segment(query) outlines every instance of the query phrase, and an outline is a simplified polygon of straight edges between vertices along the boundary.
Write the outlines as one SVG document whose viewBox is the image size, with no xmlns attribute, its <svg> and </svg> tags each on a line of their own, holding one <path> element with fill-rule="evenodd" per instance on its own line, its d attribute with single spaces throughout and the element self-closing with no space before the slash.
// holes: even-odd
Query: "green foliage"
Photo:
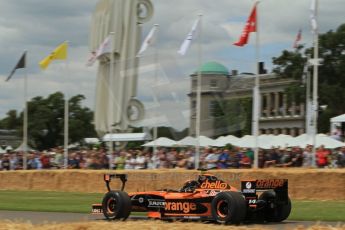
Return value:
<svg viewBox="0 0 345 230">
<path fill-rule="evenodd" d="M 319 58 L 323 58 L 323 63 L 318 69 L 318 97 L 319 105 L 328 105 L 327 110 L 325 111 L 320 111 L 318 123 L 318 132 L 329 132 L 329 118 L 345 113 L 345 48 L 345 24 L 341 24 L 336 31 L 330 31 L 319 36 Z M 296 51 L 283 51 L 281 56 L 272 59 L 275 66 L 273 71 L 277 74 L 283 77 L 293 77 L 294 79 L 301 80 L 300 82 L 292 85 L 286 89 L 288 96 L 288 100 L 294 100 L 297 102 L 303 102 L 305 99 L 305 86 L 301 87 L 302 83 L 303 67 L 306 63 L 306 57 L 313 54 L 313 48 L 304 49 L 304 56 L 302 52 L 303 47 L 299 47 Z M 313 76 L 312 67 L 309 67 L 310 76 Z"/>
<path fill-rule="evenodd" d="M 282 52 L 281 56 L 273 58 L 273 63 L 275 66 L 273 70 L 273 72 L 283 77 L 287 77 L 296 79 L 300 79 L 303 73 L 303 69 L 304 65 L 306 62 L 306 58 L 303 58 L 300 52 L 303 47 L 301 47 L 295 52 L 293 52 L 285 50 Z"/>
<path fill-rule="evenodd" d="M 61 145 L 63 145 L 64 135 L 64 96 L 61 92 L 57 92 L 50 95 L 46 98 L 40 97 L 36 97 L 28 102 L 28 135 L 31 146 L 40 149 L 45 149 Z M 88 108 L 80 106 L 85 97 L 81 95 L 76 95 L 69 99 L 69 142 L 72 143 L 77 142 L 86 137 L 92 137 L 97 136 L 92 123 L 93 119 L 93 113 Z M 16 116 L 17 112 L 13 110 L 8 112 L 6 117 L 0 121 L 1 128 L 12 129 L 17 129 L 19 133 L 22 133 L 23 116 L 23 112 L 21 112 L 19 117 Z"/>
<path fill-rule="evenodd" d="M 18 129 L 18 126 L 19 128 L 21 122 L 19 117 L 17 115 L 17 111 L 15 110 L 9 110 L 11 111 L 7 112 L 7 117 L 1 120 L 0 121 L 0 129 L 7 129 L 11 130 Z"/>
<path fill-rule="evenodd" d="M 219 134 L 220 135 L 229 134 L 237 136 L 242 136 L 248 134 L 250 134 L 251 130 L 252 98 L 238 98 L 237 99 L 233 99 L 225 101 L 219 103 L 215 110 L 215 127 Z"/>
</svg>

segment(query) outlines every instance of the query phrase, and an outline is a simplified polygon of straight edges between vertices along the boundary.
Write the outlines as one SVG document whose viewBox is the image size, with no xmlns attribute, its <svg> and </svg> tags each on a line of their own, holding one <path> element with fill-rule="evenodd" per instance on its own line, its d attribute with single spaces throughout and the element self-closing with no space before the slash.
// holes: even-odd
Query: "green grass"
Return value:
<svg viewBox="0 0 345 230">
<path fill-rule="evenodd" d="M 91 211 L 91 203 L 100 203 L 104 194 L 90 193 L 51 192 L 33 191 L 0 191 L 0 210 L 23 211 L 67 212 L 87 213 Z"/>
<path fill-rule="evenodd" d="M 104 194 L 96 193 L 87 193 L 53 192 L 31 191 L 0 191 L 0 210 L 23 211 L 34 211 L 57 212 L 66 212 L 89 213 L 91 209 L 91 204 L 96 203 L 100 203 Z M 292 211 L 289 218 L 290 220 L 331 221 L 345 221 L 345 201 L 308 201 L 292 200 Z"/>
<path fill-rule="evenodd" d="M 345 200 L 333 201 L 308 201 L 292 200 L 292 211 L 289 217 L 290 220 L 296 220 L 325 221 L 345 221 Z"/>
</svg>

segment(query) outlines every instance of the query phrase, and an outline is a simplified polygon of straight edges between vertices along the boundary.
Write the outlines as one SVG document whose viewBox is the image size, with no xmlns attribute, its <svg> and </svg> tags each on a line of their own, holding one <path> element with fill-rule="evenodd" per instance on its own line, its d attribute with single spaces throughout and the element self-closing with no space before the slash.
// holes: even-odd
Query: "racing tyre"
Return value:
<svg viewBox="0 0 345 230">
<path fill-rule="evenodd" d="M 276 202 L 276 193 L 272 190 L 268 190 L 270 191 L 266 191 L 260 195 L 259 200 L 264 200 L 266 203 L 266 207 L 264 210 L 264 217 L 265 221 L 272 222 L 279 222 L 283 221 L 289 217 L 291 210 L 291 201 L 289 197 L 288 200 L 287 204 L 275 204 Z"/>
<path fill-rule="evenodd" d="M 111 191 L 107 193 L 106 194 L 103 199 L 102 204 L 103 213 L 106 219 L 111 220 L 123 220 L 127 219 L 130 214 L 131 210 L 131 202 L 130 198 L 126 192 L 120 191 Z"/>
<path fill-rule="evenodd" d="M 211 209 L 212 215 L 216 222 L 223 224 L 239 224 L 245 219 L 246 213 L 246 202 L 244 198 L 241 193 L 237 192 L 233 192 L 232 191 L 228 192 L 222 192 L 216 195 L 212 202 Z"/>
</svg>

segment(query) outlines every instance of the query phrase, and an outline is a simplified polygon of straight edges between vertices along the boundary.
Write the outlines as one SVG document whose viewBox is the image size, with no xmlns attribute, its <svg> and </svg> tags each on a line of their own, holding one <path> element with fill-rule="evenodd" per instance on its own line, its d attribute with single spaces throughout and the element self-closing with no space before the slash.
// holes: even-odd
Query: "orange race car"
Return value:
<svg viewBox="0 0 345 230">
<path fill-rule="evenodd" d="M 127 174 L 105 174 L 104 178 L 108 191 L 105 195 L 101 204 L 96 204 L 92 205 L 92 213 L 97 214 L 103 213 L 106 218 L 112 220 L 118 219 L 123 220 L 127 219 L 131 212 L 147 212 L 148 218 L 167 219 L 188 219 L 213 220 L 219 223 L 226 223 L 238 224 L 242 222 L 263 220 L 264 221 L 279 222 L 284 220 L 289 216 L 291 209 L 291 202 L 288 196 L 288 179 L 275 179 L 251 180 L 241 181 L 241 189 L 240 191 L 211 174 L 202 174 L 198 176 L 197 180 L 187 181 L 180 190 L 170 190 L 166 189 L 157 191 L 137 192 L 127 193 L 123 191 L 127 180 Z M 122 186 L 121 190 L 111 190 L 110 183 L 113 178 L 119 178 L 122 182 Z M 261 193 L 258 197 L 257 193 Z"/>
</svg>

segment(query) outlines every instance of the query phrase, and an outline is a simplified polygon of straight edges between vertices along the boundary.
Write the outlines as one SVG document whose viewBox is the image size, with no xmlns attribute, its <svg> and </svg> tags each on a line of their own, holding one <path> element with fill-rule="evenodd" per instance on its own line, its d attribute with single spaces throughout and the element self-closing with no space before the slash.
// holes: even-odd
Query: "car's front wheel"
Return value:
<svg viewBox="0 0 345 230">
<path fill-rule="evenodd" d="M 110 192 L 106 193 L 103 199 L 102 204 L 103 213 L 106 219 L 111 220 L 121 219 L 123 220 L 127 219 L 130 214 L 131 210 L 131 202 L 130 198 L 126 192 L 120 191 L 108 191 Z"/>
</svg>

